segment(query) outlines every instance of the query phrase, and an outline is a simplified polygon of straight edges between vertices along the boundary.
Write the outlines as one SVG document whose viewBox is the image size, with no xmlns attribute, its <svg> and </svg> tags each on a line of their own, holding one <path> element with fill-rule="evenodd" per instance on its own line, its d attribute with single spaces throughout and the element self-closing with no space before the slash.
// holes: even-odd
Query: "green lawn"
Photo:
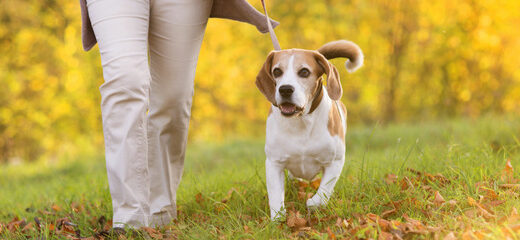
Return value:
<svg viewBox="0 0 520 240">
<path fill-rule="evenodd" d="M 310 214 L 305 207 L 304 192 L 315 191 L 304 183 L 289 182 L 286 186 L 286 206 L 291 213 L 286 222 L 271 223 L 268 219 L 268 209 L 265 182 L 263 140 L 235 140 L 224 143 L 191 143 L 188 149 L 184 174 L 178 194 L 179 219 L 169 227 L 155 230 L 148 229 L 137 239 L 148 236 L 178 239 L 264 239 L 297 238 L 323 239 L 332 238 L 356 238 L 391 239 L 391 235 L 407 238 L 422 238 L 466 237 L 503 239 L 507 236 L 520 239 L 520 218 L 512 209 L 520 207 L 517 167 L 520 167 L 520 117 L 486 117 L 475 120 L 463 119 L 457 120 L 383 126 L 352 127 L 347 132 L 347 159 L 342 175 L 335 188 L 336 192 L 326 208 Z M 100 217 L 111 218 L 111 205 L 101 148 L 98 153 L 53 162 L 0 166 L 0 238 L 23 238 L 27 236 L 44 236 L 48 239 L 64 239 L 66 235 L 73 236 L 91 237 L 104 228 L 98 221 Z M 508 158 L 515 169 L 505 168 Z M 41 225 L 39 232 L 34 219 L 38 219 Z M 301 217 L 296 217 L 294 212 L 299 212 Z"/>
</svg>

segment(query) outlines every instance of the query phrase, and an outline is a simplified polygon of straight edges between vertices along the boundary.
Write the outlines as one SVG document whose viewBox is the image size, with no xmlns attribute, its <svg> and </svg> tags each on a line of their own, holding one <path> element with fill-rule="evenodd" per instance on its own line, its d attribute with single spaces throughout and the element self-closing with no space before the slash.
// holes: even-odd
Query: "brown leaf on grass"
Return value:
<svg viewBox="0 0 520 240">
<path fill-rule="evenodd" d="M 40 219 L 38 217 L 34 217 L 34 219 L 37 231 L 40 232 L 41 232 L 41 227 L 42 225 Z"/>
<path fill-rule="evenodd" d="M 220 201 L 223 203 L 227 203 L 231 198 L 233 194 L 233 192 L 237 191 L 236 190 L 235 188 L 231 188 L 228 192 L 225 198 Z"/>
<path fill-rule="evenodd" d="M 386 220 L 375 214 L 371 213 L 369 213 L 368 215 L 367 213 L 367 218 L 373 222 L 374 223 L 378 225 L 382 230 L 387 231 L 390 229 L 390 225 L 391 223 L 387 220 Z"/>
<path fill-rule="evenodd" d="M 201 203 L 205 200 L 204 199 L 201 193 L 197 193 L 195 196 L 195 199 L 198 204 L 203 204 Z"/>
<path fill-rule="evenodd" d="M 403 217 L 406 221 L 405 227 L 406 225 L 405 233 L 425 234 L 426 234 L 433 230 L 428 228 L 424 225 L 418 220 L 410 218 L 407 214 L 403 214 Z"/>
<path fill-rule="evenodd" d="M 202 213 L 198 212 L 197 213 L 193 213 L 191 217 L 195 222 L 200 223 L 205 223 L 210 219 L 209 216 L 206 215 Z"/>
<path fill-rule="evenodd" d="M 69 218 L 65 217 L 66 218 L 61 218 L 56 221 L 56 232 L 61 234 L 64 235 L 72 235 L 78 237 L 80 236 L 79 228 L 78 230 L 74 229 L 78 226 L 70 221 Z"/>
<path fill-rule="evenodd" d="M 515 190 L 520 189 L 520 184 L 499 184 L 498 186 L 503 189 L 510 189 Z"/>
<path fill-rule="evenodd" d="M 478 217 L 477 216 L 479 212 L 478 209 L 470 209 L 468 210 L 467 210 L 463 212 L 464 216 L 466 216 L 466 217 L 471 219 L 472 218 Z"/>
<path fill-rule="evenodd" d="M 23 233 L 29 231 L 34 231 L 35 229 L 32 222 L 30 222 L 24 226 L 21 231 Z"/>
<path fill-rule="evenodd" d="M 387 210 L 381 213 L 381 217 L 384 218 L 385 218 L 394 214 L 398 211 L 394 208 L 394 209 Z"/>
<path fill-rule="evenodd" d="M 45 210 L 38 210 L 38 213 L 40 213 L 40 215 L 56 215 L 56 213 Z"/>
<path fill-rule="evenodd" d="M 418 176 L 422 176 L 423 174 L 423 172 L 410 168 L 406 168 L 406 170 L 417 175 Z"/>
<path fill-rule="evenodd" d="M 91 237 L 79 238 L 82 240 L 97 240 L 102 239 L 102 240 L 105 238 L 100 238 L 102 237 L 98 238 L 93 236 L 89 236 Z"/>
<path fill-rule="evenodd" d="M 413 184 L 409 178 L 405 176 L 401 181 L 401 189 L 402 191 L 406 190 L 410 188 L 414 189 L 414 185 Z"/>
<path fill-rule="evenodd" d="M 443 175 L 440 173 L 438 173 L 434 175 L 434 178 L 436 182 L 438 182 L 441 186 L 445 186 L 447 184 L 451 183 L 451 181 Z"/>
<path fill-rule="evenodd" d="M 344 228 L 347 229 L 350 225 L 350 223 L 346 220 L 348 219 L 343 219 L 338 217 L 336 221 L 336 224 L 335 225 L 340 228 Z"/>
<path fill-rule="evenodd" d="M 14 217 L 11 222 L 8 223 L 6 228 L 7 228 L 8 231 L 13 232 L 17 231 L 18 229 L 23 228 L 26 224 L 25 220 L 20 220 L 18 217 Z"/>
<path fill-rule="evenodd" d="M 52 232 L 52 231 L 56 231 L 54 230 L 56 229 L 54 224 L 50 223 L 47 228 L 48 228 L 48 230 Z"/>
<path fill-rule="evenodd" d="M 509 158 L 508 158 L 505 166 L 501 173 L 500 180 L 507 183 L 515 183 L 513 174 L 514 172 L 514 171 L 513 167 Z"/>
<path fill-rule="evenodd" d="M 453 199 L 448 201 L 447 200 L 447 204 L 453 207 L 456 206 L 457 202 L 457 201 Z"/>
<path fill-rule="evenodd" d="M 336 239 L 336 236 L 335 235 L 330 228 L 331 227 L 327 227 L 327 230 L 328 238 L 334 240 Z"/>
<path fill-rule="evenodd" d="M 249 227 L 246 225 L 243 226 L 245 232 L 248 233 L 249 233 Z"/>
<path fill-rule="evenodd" d="M 476 207 L 481 215 L 486 219 L 491 219 L 495 217 L 494 214 L 494 212 L 488 208 L 474 200 L 473 198 L 469 197 L 468 198 L 468 202 L 470 206 L 472 206 Z"/>
<path fill-rule="evenodd" d="M 448 233 L 443 239 L 444 240 L 455 240 L 458 238 L 456 238 L 454 233 L 452 232 Z"/>
<path fill-rule="evenodd" d="M 70 206 L 73 212 L 80 213 L 78 212 L 83 212 L 85 211 L 85 207 L 84 204 L 80 204 L 76 202 L 72 202 Z"/>
<path fill-rule="evenodd" d="M 489 187 L 489 183 L 487 182 L 476 182 L 475 184 L 475 188 L 477 192 L 484 192 L 488 189 L 490 189 Z"/>
<path fill-rule="evenodd" d="M 505 200 L 497 200 L 489 202 L 489 205 L 495 207 L 500 205 L 506 202 Z"/>
<path fill-rule="evenodd" d="M 309 187 L 309 183 L 305 182 L 306 181 L 296 180 L 297 182 L 297 184 L 301 191 L 302 190 L 305 188 Z"/>
<path fill-rule="evenodd" d="M 214 208 L 217 212 L 218 213 L 222 212 L 226 207 L 226 205 L 221 203 L 216 203 L 215 205 L 214 203 Z"/>
<path fill-rule="evenodd" d="M 476 231 L 468 230 L 462 234 L 461 239 L 466 240 L 482 240 L 487 239 L 490 237 L 485 235 L 490 233 L 492 232 L 488 229 L 482 229 Z"/>
<path fill-rule="evenodd" d="M 312 197 L 312 193 L 308 193 L 300 191 L 298 193 L 298 200 L 300 200 L 304 201 Z"/>
<path fill-rule="evenodd" d="M 163 237 L 161 233 L 157 230 L 153 228 L 149 227 L 141 227 L 141 229 L 145 231 L 152 239 L 163 239 Z"/>
<path fill-rule="evenodd" d="M 498 195 L 494 190 L 487 188 L 483 188 L 485 189 L 482 189 L 485 194 L 484 197 L 488 200 L 496 200 L 498 199 Z"/>
<path fill-rule="evenodd" d="M 390 185 L 396 183 L 398 179 L 398 176 L 394 174 L 386 174 L 384 179 L 386 183 L 386 184 Z"/>
<path fill-rule="evenodd" d="M 307 221 L 302 217 L 301 218 L 300 213 L 299 211 L 295 212 L 293 211 L 289 211 L 289 215 L 286 222 L 287 226 L 292 227 L 290 228 L 295 228 L 297 229 L 305 226 Z"/>
<path fill-rule="evenodd" d="M 441 206 L 444 202 L 445 204 L 445 200 L 441 194 L 437 191 L 436 190 L 434 194 L 434 198 L 433 202 L 435 206 Z"/>
<path fill-rule="evenodd" d="M 61 207 L 55 204 L 54 203 L 51 207 L 51 209 L 55 211 L 56 212 L 60 212 L 62 210 Z"/>
<path fill-rule="evenodd" d="M 520 215 L 518 213 L 517 209 L 514 207 L 513 207 L 510 214 L 509 215 L 508 217 L 507 215 L 507 222 L 510 223 L 515 223 L 519 221 L 520 219 Z"/>
<path fill-rule="evenodd" d="M 321 178 L 318 178 L 314 180 L 310 183 L 311 188 L 315 189 L 316 191 L 319 187 L 321 182 Z"/>
<path fill-rule="evenodd" d="M 390 240 L 394 239 L 394 237 L 391 233 L 383 231 L 381 231 L 378 236 L 378 240 Z"/>
</svg>

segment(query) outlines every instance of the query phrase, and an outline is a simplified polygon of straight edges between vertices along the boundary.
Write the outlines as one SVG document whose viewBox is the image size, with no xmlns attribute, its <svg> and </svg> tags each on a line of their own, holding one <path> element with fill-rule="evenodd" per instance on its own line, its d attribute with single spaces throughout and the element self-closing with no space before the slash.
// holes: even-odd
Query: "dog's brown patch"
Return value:
<svg viewBox="0 0 520 240">
<path fill-rule="evenodd" d="M 346 109 L 343 103 L 339 101 L 336 105 L 336 101 L 332 101 L 331 108 L 329 112 L 329 118 L 327 128 L 332 137 L 337 135 L 344 141 L 345 137 L 343 125 L 341 120 L 341 116 L 339 111 L 342 111 L 345 117 L 346 117 Z M 342 109 L 342 110 L 338 110 L 338 105 L 340 105 Z"/>
</svg>

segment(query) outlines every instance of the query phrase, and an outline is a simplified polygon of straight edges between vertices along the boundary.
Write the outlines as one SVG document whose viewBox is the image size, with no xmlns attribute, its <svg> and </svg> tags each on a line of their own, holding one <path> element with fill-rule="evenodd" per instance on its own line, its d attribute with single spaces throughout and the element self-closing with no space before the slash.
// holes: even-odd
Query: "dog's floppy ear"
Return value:
<svg viewBox="0 0 520 240">
<path fill-rule="evenodd" d="M 340 76 L 338 71 L 335 66 L 326 59 L 321 53 L 317 52 L 315 52 L 315 58 L 318 64 L 322 67 L 324 72 L 327 76 L 326 86 L 327 92 L 329 96 L 332 100 L 339 100 L 341 97 L 343 92 L 340 80 Z"/>
<path fill-rule="evenodd" d="M 269 101 L 273 104 L 276 105 L 275 95 L 276 83 L 273 77 L 271 72 L 272 62 L 274 57 L 275 51 L 271 51 L 261 69 L 256 78 L 255 84 L 260 91 L 267 99 Z"/>
</svg>

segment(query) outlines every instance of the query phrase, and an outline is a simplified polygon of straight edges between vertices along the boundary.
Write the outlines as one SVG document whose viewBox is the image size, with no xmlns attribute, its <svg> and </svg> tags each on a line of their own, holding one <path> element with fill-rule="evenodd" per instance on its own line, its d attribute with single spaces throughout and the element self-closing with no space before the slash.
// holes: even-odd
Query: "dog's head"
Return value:
<svg viewBox="0 0 520 240">
<path fill-rule="evenodd" d="M 343 40 L 326 44 L 317 50 L 289 49 L 290 50 L 273 51 L 269 54 L 256 79 L 256 84 L 258 88 L 272 104 L 279 107 L 282 114 L 288 117 L 301 114 L 306 111 L 309 111 L 311 103 L 317 96 L 322 87 L 322 75 L 326 73 L 327 77 L 326 89 L 330 98 L 334 100 L 339 100 L 343 94 L 338 71 L 327 59 L 339 57 L 348 57 L 347 69 L 352 72 L 361 66 L 363 61 L 363 56 L 359 47 L 351 42 Z"/>
</svg>

